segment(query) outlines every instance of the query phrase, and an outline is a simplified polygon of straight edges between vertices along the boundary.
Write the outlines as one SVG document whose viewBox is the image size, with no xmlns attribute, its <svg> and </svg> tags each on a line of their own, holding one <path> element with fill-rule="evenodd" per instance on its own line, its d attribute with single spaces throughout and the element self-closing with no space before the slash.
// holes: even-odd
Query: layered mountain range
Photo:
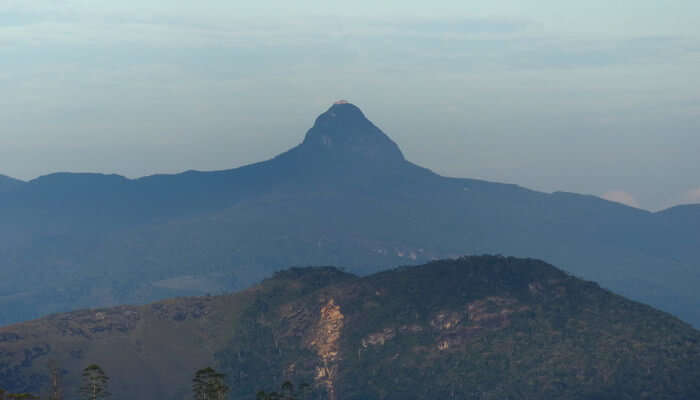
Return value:
<svg viewBox="0 0 700 400">
<path fill-rule="evenodd" d="M 169 300 L 148 305 L 76 311 L 0 328 L 0 386 L 12 391 L 44 392 L 49 388 L 48 364 L 58 365 L 65 398 L 72 398 L 79 386 L 82 368 L 96 362 L 110 377 L 110 389 L 116 398 L 149 399 L 190 399 L 193 371 L 209 365 L 226 374 L 231 399 L 253 399 L 258 389 L 273 390 L 286 380 L 311 384 L 313 399 L 348 400 L 407 399 L 411 400 L 448 399 L 666 399 L 683 400 L 700 398 L 700 333 L 678 319 L 600 288 L 596 283 L 579 280 L 539 260 L 484 256 L 435 261 L 426 265 L 399 268 L 361 278 L 331 267 L 295 268 L 281 272 L 251 288 L 235 294 Z"/>
<path fill-rule="evenodd" d="M 652 213 L 591 196 L 560 192 L 544 193 L 508 184 L 440 176 L 405 159 L 398 146 L 354 105 L 340 102 L 319 116 L 300 145 L 269 160 L 230 170 L 209 172 L 189 171 L 180 174 L 128 179 L 118 175 L 55 173 L 25 183 L 0 176 L 0 325 L 25 320 L 55 312 L 88 307 L 143 303 L 174 296 L 216 293 L 247 287 L 277 271 L 295 265 L 339 265 L 356 274 L 372 273 L 388 267 L 468 254 L 503 254 L 544 259 L 575 275 L 599 282 L 605 287 L 674 314 L 700 327 L 700 234 L 700 205 L 683 206 Z"/>
</svg>

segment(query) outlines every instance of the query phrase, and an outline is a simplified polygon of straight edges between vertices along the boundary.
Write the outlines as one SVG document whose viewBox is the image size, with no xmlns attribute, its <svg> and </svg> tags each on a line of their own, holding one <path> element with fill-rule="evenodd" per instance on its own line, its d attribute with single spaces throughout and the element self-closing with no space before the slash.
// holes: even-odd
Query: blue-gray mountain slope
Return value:
<svg viewBox="0 0 700 400">
<path fill-rule="evenodd" d="M 444 177 L 406 161 L 397 145 L 351 104 L 335 104 L 318 118 L 300 145 L 270 160 L 226 171 L 206 172 L 190 171 L 175 175 L 156 175 L 133 180 L 114 175 L 56 173 L 13 186 L 0 195 L 0 307 L 0 324 L 24 320 L 51 312 L 87 307 L 143 302 L 171 296 L 225 291 L 246 286 L 277 270 L 293 265 L 341 265 L 356 273 L 368 273 L 382 267 L 466 254 L 497 253 L 543 259 L 634 299 L 649 303 L 700 326 L 700 237 L 694 232 L 700 220 L 700 206 L 688 206 L 652 213 L 589 196 L 561 192 L 547 194 L 512 185 Z"/>
</svg>

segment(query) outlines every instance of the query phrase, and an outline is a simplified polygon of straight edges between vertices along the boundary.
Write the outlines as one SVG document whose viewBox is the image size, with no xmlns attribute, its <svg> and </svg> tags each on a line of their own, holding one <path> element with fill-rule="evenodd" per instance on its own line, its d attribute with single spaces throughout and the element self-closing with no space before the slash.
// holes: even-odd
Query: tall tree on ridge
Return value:
<svg viewBox="0 0 700 400">
<path fill-rule="evenodd" d="M 224 400 L 230 388 L 224 383 L 224 374 L 215 371 L 212 367 L 207 367 L 196 371 L 192 386 L 195 400 Z"/>
<path fill-rule="evenodd" d="M 108 390 L 108 385 L 109 377 L 104 372 L 101 367 L 96 364 L 91 364 L 83 370 L 82 379 L 82 385 L 80 388 L 80 393 L 83 400 L 100 400 L 108 397 L 112 394 Z"/>
<path fill-rule="evenodd" d="M 56 360 L 50 360 L 48 364 L 49 371 L 50 377 L 50 387 L 49 400 L 63 400 L 63 394 L 61 386 L 61 372 L 59 364 Z"/>
</svg>

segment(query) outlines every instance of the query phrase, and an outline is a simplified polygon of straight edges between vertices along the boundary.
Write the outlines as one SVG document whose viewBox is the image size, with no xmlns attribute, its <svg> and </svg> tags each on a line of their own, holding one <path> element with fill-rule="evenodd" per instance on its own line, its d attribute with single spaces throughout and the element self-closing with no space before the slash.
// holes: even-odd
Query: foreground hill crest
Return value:
<svg viewBox="0 0 700 400">
<path fill-rule="evenodd" d="M 360 278 L 329 267 L 288 269 L 248 290 L 231 295 L 170 300 L 146 306 L 79 311 L 0 328 L 0 385 L 13 391 L 38 391 L 46 382 L 46 361 L 56 358 L 67 372 L 65 383 L 73 390 L 86 363 L 97 362 L 112 376 L 113 394 L 126 398 L 190 398 L 189 383 L 194 369 L 210 364 L 227 373 L 232 399 L 250 399 L 257 390 L 274 388 L 287 379 L 312 383 L 318 399 L 371 400 L 458 398 L 564 399 L 569 400 L 644 398 L 681 400 L 700 397 L 700 334 L 677 319 L 599 288 L 596 284 L 576 279 L 545 263 L 536 260 L 485 256 L 438 261 L 416 267 L 405 267 Z"/>
</svg>

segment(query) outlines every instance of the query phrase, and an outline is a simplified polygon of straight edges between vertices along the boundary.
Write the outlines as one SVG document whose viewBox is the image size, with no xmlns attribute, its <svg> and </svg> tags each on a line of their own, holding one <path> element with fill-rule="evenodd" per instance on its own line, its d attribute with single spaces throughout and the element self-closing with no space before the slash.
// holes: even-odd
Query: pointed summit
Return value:
<svg viewBox="0 0 700 400">
<path fill-rule="evenodd" d="M 375 161 L 392 162 L 403 162 L 404 158 L 398 146 L 392 140 L 370 121 L 366 117 L 358 107 L 344 100 L 338 100 L 329 109 L 318 117 L 313 126 L 307 133 L 301 146 L 311 151 L 331 154 L 345 158 L 349 157 Z"/>
<path fill-rule="evenodd" d="M 283 177 L 298 184 L 302 182 L 317 185 L 321 182 L 329 182 L 334 185 L 341 183 L 345 186 L 364 185 L 368 182 L 396 182 L 434 176 L 432 172 L 409 162 L 404 157 L 397 144 L 393 141 L 368 119 L 358 107 L 344 100 L 340 100 L 333 103 L 330 108 L 317 117 L 312 127 L 308 130 L 302 143 L 261 165 L 272 176 Z M 282 171 L 275 174 L 271 171 Z"/>
</svg>

